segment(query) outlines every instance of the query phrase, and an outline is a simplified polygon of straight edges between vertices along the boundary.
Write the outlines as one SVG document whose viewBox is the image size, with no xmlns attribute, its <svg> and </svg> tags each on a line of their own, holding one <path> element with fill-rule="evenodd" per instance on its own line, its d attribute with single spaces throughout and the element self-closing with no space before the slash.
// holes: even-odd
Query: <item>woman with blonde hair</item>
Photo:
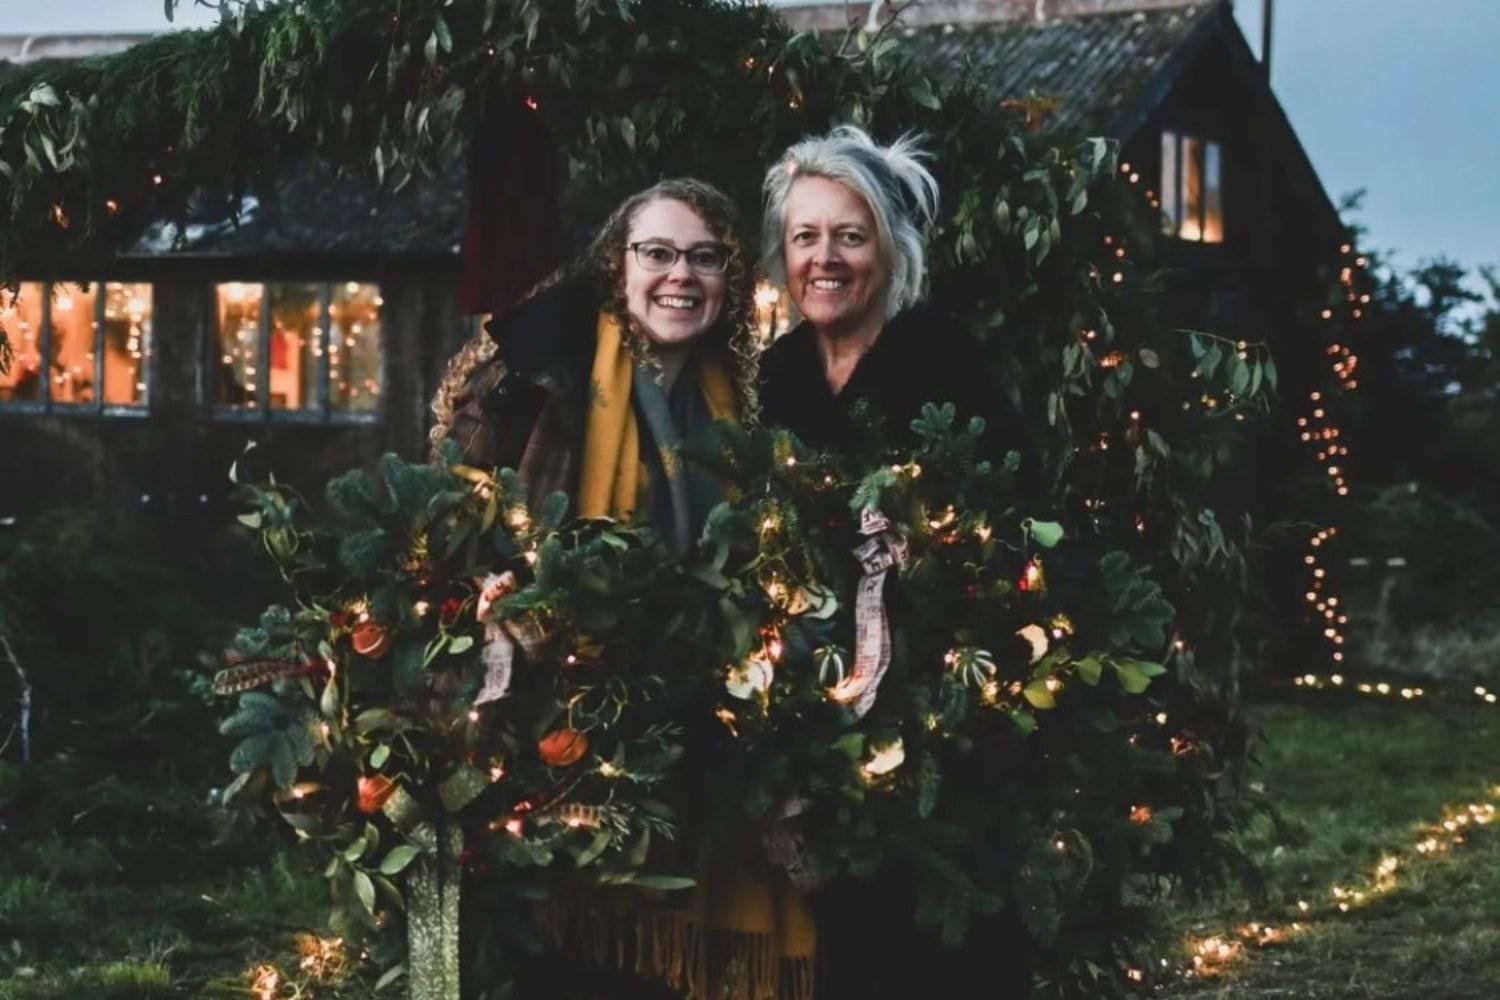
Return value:
<svg viewBox="0 0 1500 1000">
<path fill-rule="evenodd" d="M 909 440 L 909 425 L 924 403 L 954 403 L 961 419 L 985 417 L 989 444 L 1019 448 L 1021 424 L 995 392 L 982 346 L 963 332 L 955 317 L 928 302 L 928 236 L 937 219 L 939 191 L 920 140 L 910 134 L 884 146 L 856 126 L 844 125 L 791 145 L 765 175 L 762 249 L 767 275 L 785 286 L 802 322 L 768 349 L 762 366 L 765 423 L 787 427 L 814 447 L 846 449 L 860 444 L 861 433 L 850 413 L 861 399 L 884 425 L 886 444 Z"/>
<path fill-rule="evenodd" d="M 577 515 L 586 517 L 648 517 L 680 551 L 691 546 L 720 491 L 709 475 L 681 461 L 681 445 L 714 420 L 746 420 L 754 417 L 756 368 L 751 326 L 751 260 L 736 231 L 737 214 L 731 199 L 704 181 L 667 179 L 626 199 L 608 218 L 584 254 L 463 348 L 451 362 L 434 401 L 433 449 L 446 439 L 457 443 L 466 463 L 486 468 L 511 467 L 520 473 L 532 503 L 559 489 L 573 498 Z"/>
<path fill-rule="evenodd" d="M 925 403 L 954 404 L 960 421 L 985 419 L 985 451 L 1025 450 L 1023 427 L 989 376 L 990 360 L 982 346 L 964 332 L 958 315 L 923 301 L 928 296 L 928 236 L 937 219 L 939 189 L 919 139 L 908 135 L 884 146 L 858 127 L 845 125 L 794 144 L 765 172 L 762 252 L 769 277 L 784 284 L 802 322 L 768 349 L 762 366 L 764 423 L 788 428 L 807 444 L 826 449 L 864 452 L 871 444 L 889 447 L 915 443 L 911 425 Z M 825 888 L 816 904 L 822 995 L 870 1000 L 897 1000 L 926 995 L 977 995 L 1012 1000 L 1028 993 L 1029 965 L 1024 930 L 1014 907 L 977 920 L 965 947 L 947 948 L 932 929 L 915 923 L 918 875 L 914 867 L 892 864 L 872 880 L 846 879 Z M 860 401 L 883 426 L 872 441 L 854 411 Z M 975 765 L 960 759 L 953 771 Z"/>
</svg>

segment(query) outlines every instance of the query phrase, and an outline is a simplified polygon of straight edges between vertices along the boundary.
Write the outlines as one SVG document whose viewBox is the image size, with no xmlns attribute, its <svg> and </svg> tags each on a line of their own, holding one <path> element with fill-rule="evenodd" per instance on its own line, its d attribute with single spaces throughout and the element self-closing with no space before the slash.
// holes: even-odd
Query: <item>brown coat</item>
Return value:
<svg viewBox="0 0 1500 1000">
<path fill-rule="evenodd" d="M 552 491 L 576 495 L 583 447 L 585 416 L 590 394 L 589 377 L 594 351 L 598 306 L 592 295 L 574 286 L 559 286 L 538 295 L 486 328 L 499 347 L 492 358 L 478 366 L 454 401 L 454 417 L 449 436 L 461 449 L 464 463 L 481 468 L 510 468 L 516 470 L 527 484 L 527 502 L 535 508 Z"/>
</svg>

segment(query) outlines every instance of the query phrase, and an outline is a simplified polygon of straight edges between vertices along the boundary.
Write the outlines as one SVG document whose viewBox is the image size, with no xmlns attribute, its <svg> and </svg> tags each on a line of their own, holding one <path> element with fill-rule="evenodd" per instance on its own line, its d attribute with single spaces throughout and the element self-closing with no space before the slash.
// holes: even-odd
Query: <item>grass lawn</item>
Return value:
<svg viewBox="0 0 1500 1000">
<path fill-rule="evenodd" d="M 104 775 L 76 758 L 64 757 L 38 765 L 18 790 L 14 779 L 9 786 L 8 827 L 0 826 L 0 1000 L 136 1000 L 185 997 L 245 1000 L 250 994 L 245 970 L 267 959 L 295 969 L 296 932 L 317 927 L 326 915 L 326 890 L 308 854 L 289 850 L 270 825 L 220 844 L 211 811 L 188 783 L 174 784 L 172 774 Z"/>
<path fill-rule="evenodd" d="M 1264 741 L 1251 779 L 1280 812 L 1247 830 L 1246 845 L 1265 868 L 1267 897 L 1256 902 L 1241 894 L 1173 915 L 1183 938 L 1228 933 L 1253 921 L 1282 927 L 1297 919 L 1304 930 L 1279 945 L 1247 951 L 1215 976 L 1175 980 L 1162 994 L 1174 1000 L 1367 998 L 1373 1000 L 1495 1000 L 1500 997 L 1500 822 L 1463 828 L 1466 843 L 1432 855 L 1418 855 L 1414 847 L 1451 804 L 1500 803 L 1500 709 L 1302 693 L 1295 702 L 1262 706 Z M 305 854 L 287 849 L 273 827 L 220 845 L 198 792 L 161 771 L 133 781 L 66 759 L 43 764 L 9 806 L 10 829 L 0 828 L 0 1000 L 53 1000 L 205 997 L 217 1000 L 252 997 L 246 971 L 267 960 L 295 975 L 294 934 L 318 926 L 324 915 L 324 887 Z M 1386 857 L 1398 858 L 1394 885 L 1341 913 L 1330 890 L 1368 891 L 1377 865 Z M 369 997 L 367 979 L 302 995 L 284 988 L 277 997 Z"/>
<path fill-rule="evenodd" d="M 1265 740 L 1251 780 L 1279 810 L 1279 822 L 1258 821 L 1245 840 L 1267 876 L 1266 899 L 1258 902 L 1239 896 L 1182 913 L 1177 922 L 1184 935 L 1196 940 L 1241 929 L 1253 921 L 1282 930 L 1295 920 L 1304 928 L 1268 948 L 1251 948 L 1213 977 L 1191 979 L 1166 991 L 1174 1000 L 1244 1000 L 1361 998 L 1371 1000 L 1496 1000 L 1500 995 L 1500 822 L 1431 829 L 1460 804 L 1500 805 L 1500 712 L 1493 707 L 1307 694 L 1292 704 L 1266 705 L 1260 713 Z M 1388 857 L 1397 861 L 1383 891 L 1369 891 L 1381 880 L 1375 869 Z M 1422 854 L 1415 846 L 1433 835 L 1442 849 Z M 1341 912 L 1333 888 L 1342 889 L 1349 911 Z M 1455 833 L 1465 842 L 1448 847 Z"/>
</svg>

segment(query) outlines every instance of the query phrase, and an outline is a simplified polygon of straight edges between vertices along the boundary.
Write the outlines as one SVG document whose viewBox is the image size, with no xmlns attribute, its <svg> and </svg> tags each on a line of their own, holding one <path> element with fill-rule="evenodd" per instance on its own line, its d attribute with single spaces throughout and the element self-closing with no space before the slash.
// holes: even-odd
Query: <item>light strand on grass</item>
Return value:
<svg viewBox="0 0 1500 1000">
<path fill-rule="evenodd" d="M 1185 958 L 1175 964 L 1168 958 L 1159 959 L 1162 972 L 1155 978 L 1158 983 L 1174 975 L 1186 979 L 1212 979 L 1247 959 L 1251 951 L 1283 944 L 1308 930 L 1310 924 L 1349 914 L 1399 887 L 1405 871 L 1421 862 L 1466 844 L 1470 830 L 1500 822 L 1500 783 L 1489 788 L 1487 799 L 1449 804 L 1442 809 L 1441 818 L 1418 829 L 1418 838 L 1407 849 L 1384 855 L 1364 877 L 1347 884 L 1333 884 L 1327 889 L 1325 905 L 1300 899 L 1287 909 L 1283 922 L 1255 921 L 1219 933 L 1187 938 L 1183 944 Z M 1148 978 L 1147 970 L 1130 966 L 1124 970 L 1124 978 L 1131 983 L 1145 983 Z"/>
<path fill-rule="evenodd" d="M 1310 690 L 1346 690 L 1360 694 L 1381 697 L 1398 697 L 1403 700 L 1410 701 L 1432 697 L 1441 700 L 1468 700 L 1469 695 L 1456 695 L 1451 691 L 1406 685 L 1398 686 L 1386 681 L 1356 680 L 1339 673 L 1324 676 L 1310 672 L 1293 678 L 1294 686 Z M 1472 688 L 1472 697 L 1487 705 L 1497 705 L 1500 701 L 1500 695 L 1482 685 Z"/>
</svg>

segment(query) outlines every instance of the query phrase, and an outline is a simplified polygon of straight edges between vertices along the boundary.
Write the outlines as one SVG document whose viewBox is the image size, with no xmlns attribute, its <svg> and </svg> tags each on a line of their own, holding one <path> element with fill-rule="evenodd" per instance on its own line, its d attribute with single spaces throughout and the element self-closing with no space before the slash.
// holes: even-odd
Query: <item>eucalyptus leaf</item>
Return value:
<svg viewBox="0 0 1500 1000">
<path fill-rule="evenodd" d="M 403 871 L 420 853 L 416 847 L 405 844 L 394 846 L 385 856 L 379 866 L 379 870 L 383 875 L 394 876 Z"/>
</svg>

